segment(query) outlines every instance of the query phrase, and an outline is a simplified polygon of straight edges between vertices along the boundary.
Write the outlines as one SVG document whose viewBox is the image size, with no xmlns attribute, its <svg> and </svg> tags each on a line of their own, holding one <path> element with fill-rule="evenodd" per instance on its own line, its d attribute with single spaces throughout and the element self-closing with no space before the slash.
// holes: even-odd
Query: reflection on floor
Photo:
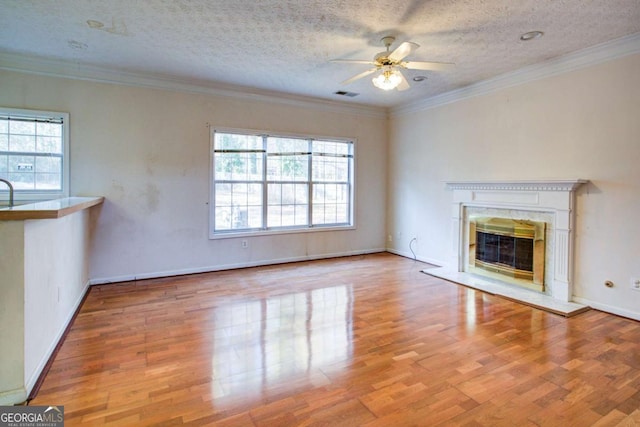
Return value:
<svg viewBox="0 0 640 427">
<path fill-rule="evenodd" d="M 229 397 L 245 397 L 255 391 L 257 396 L 270 384 L 286 378 L 309 372 L 335 362 L 351 359 L 353 336 L 351 319 L 353 315 L 353 297 L 351 285 L 337 285 L 301 292 L 284 294 L 258 300 L 230 302 L 211 309 L 213 320 L 217 327 L 212 330 L 213 351 L 212 372 L 212 398 Z"/>
<path fill-rule="evenodd" d="M 389 254 L 369 255 L 93 287 L 32 405 L 64 405 L 66 425 L 203 425 L 230 426 L 367 425 L 374 426 L 435 425 L 634 425 L 640 418 L 640 323 L 593 310 L 566 318 L 420 273 L 428 265 Z"/>
</svg>

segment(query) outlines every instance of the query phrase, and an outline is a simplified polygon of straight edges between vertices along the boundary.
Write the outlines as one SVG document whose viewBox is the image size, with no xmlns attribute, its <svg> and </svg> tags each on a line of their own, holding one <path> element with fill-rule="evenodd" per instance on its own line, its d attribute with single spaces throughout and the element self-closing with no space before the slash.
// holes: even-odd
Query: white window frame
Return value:
<svg viewBox="0 0 640 427">
<path fill-rule="evenodd" d="M 20 118 L 40 120 L 48 120 L 53 119 L 62 121 L 62 153 L 61 160 L 62 164 L 61 173 L 61 190 L 29 190 L 14 188 L 14 203 L 35 201 L 50 200 L 69 196 L 69 114 L 70 113 L 36 110 L 8 108 L 0 106 L 0 116 L 7 116 L 10 118 Z M 0 183 L 0 200 L 6 203 L 9 199 L 9 193 L 8 189 L 4 183 Z"/>
<path fill-rule="evenodd" d="M 333 137 L 293 134 L 269 131 L 216 127 L 210 126 L 210 177 L 209 181 L 210 189 L 209 212 L 209 239 L 213 240 L 220 239 L 270 235 L 328 231 L 349 230 L 356 229 L 355 207 L 356 199 L 356 138 Z M 215 133 L 226 133 L 266 137 L 289 138 L 350 143 L 352 148 L 351 153 L 351 163 L 349 181 L 350 186 L 349 201 L 349 220 L 348 224 L 310 225 L 311 217 L 306 225 L 268 228 L 266 224 L 266 202 L 266 186 L 268 182 L 266 175 L 266 152 L 264 157 L 265 163 L 265 168 L 263 172 L 265 189 L 263 203 L 263 211 L 265 227 L 241 230 L 215 230 L 215 186 L 216 182 L 215 175 Z M 312 176 L 308 176 L 308 182 L 312 183 Z M 312 206 L 312 200 L 309 198 L 309 205 Z"/>
</svg>

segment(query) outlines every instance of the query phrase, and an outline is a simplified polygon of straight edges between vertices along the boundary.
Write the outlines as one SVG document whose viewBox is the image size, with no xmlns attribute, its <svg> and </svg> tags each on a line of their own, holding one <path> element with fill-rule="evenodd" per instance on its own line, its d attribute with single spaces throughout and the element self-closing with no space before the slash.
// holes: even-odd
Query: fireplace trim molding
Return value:
<svg viewBox="0 0 640 427">
<path fill-rule="evenodd" d="M 456 273 L 465 274 L 465 209 L 469 207 L 490 208 L 539 212 L 553 215 L 553 271 L 551 277 L 551 283 L 547 283 L 550 298 L 558 302 L 572 302 L 572 287 L 575 211 L 575 194 L 577 189 L 590 181 L 582 179 L 573 180 L 489 181 L 449 181 L 445 183 L 447 188 L 453 192 L 453 199 L 451 207 L 452 235 L 452 248 L 449 269 L 456 269 Z"/>
</svg>

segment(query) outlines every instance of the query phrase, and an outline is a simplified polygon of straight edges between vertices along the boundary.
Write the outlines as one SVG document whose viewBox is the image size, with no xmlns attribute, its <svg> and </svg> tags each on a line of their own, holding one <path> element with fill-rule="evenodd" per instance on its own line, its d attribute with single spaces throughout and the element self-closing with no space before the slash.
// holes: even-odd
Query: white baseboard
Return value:
<svg viewBox="0 0 640 427">
<path fill-rule="evenodd" d="M 72 320 L 89 288 L 90 282 L 87 280 L 82 290 L 74 303 L 71 311 L 67 315 L 65 320 L 51 342 L 44 356 L 42 357 L 34 371 L 30 375 L 25 384 L 27 395 L 28 397 L 42 372 L 52 355 L 57 346 L 62 339 L 67 328 Z"/>
<path fill-rule="evenodd" d="M 387 251 L 383 248 L 376 248 L 374 249 L 351 251 L 327 254 L 309 255 L 295 257 L 263 260 L 222 265 L 208 266 L 184 269 L 142 273 L 138 274 L 114 276 L 110 277 L 96 278 L 90 280 L 90 285 L 98 285 L 148 279 L 168 277 L 192 274 L 212 272 L 236 269 L 288 263 L 295 262 L 334 258 L 348 256 L 361 255 L 384 252 Z"/>
<path fill-rule="evenodd" d="M 427 258 L 416 254 L 415 258 L 413 253 L 405 251 L 401 251 L 393 248 L 387 248 L 386 251 L 390 253 L 408 258 L 434 265 L 434 266 L 441 267 L 446 264 L 444 261 L 431 258 Z"/>
<path fill-rule="evenodd" d="M 589 299 L 573 296 L 573 300 L 582 304 L 587 305 L 594 309 L 631 319 L 640 321 L 640 312 L 623 309 L 594 301 Z"/>
</svg>

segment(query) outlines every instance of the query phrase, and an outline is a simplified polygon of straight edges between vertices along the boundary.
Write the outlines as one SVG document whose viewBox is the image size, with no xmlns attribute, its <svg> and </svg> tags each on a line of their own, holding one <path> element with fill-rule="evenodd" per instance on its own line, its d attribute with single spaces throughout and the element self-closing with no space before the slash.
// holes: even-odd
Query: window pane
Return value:
<svg viewBox="0 0 640 427">
<path fill-rule="evenodd" d="M 295 220 L 294 220 L 296 225 L 304 225 L 308 224 L 308 205 L 304 204 L 306 205 L 296 205 L 295 208 Z"/>
<path fill-rule="evenodd" d="M 62 140 L 60 137 L 38 136 L 36 142 L 37 147 L 36 151 L 41 153 L 62 154 Z"/>
<path fill-rule="evenodd" d="M 10 155 L 8 160 L 8 164 L 9 172 L 22 172 L 24 173 L 29 172 L 34 173 L 35 169 L 35 156 Z"/>
<path fill-rule="evenodd" d="M 289 184 L 277 183 L 268 185 L 268 218 L 267 223 L 268 227 L 279 227 L 301 225 L 308 225 L 308 185 L 304 183 Z"/>
<path fill-rule="evenodd" d="M 279 205 L 268 206 L 267 225 L 269 227 L 278 227 L 282 226 L 282 207 Z"/>
<path fill-rule="evenodd" d="M 314 184 L 313 189 L 313 225 L 349 223 L 349 201 L 348 184 Z"/>
<path fill-rule="evenodd" d="M 62 163 L 60 158 L 36 158 L 36 189 L 41 190 L 58 190 L 62 189 L 61 175 Z"/>
<path fill-rule="evenodd" d="M 250 228 L 262 228 L 262 206 L 252 206 L 250 205 L 247 210 L 248 212 L 248 224 Z"/>
<path fill-rule="evenodd" d="M 9 151 L 28 152 L 35 152 L 35 143 L 36 139 L 34 135 L 11 135 L 9 142 Z"/>
<path fill-rule="evenodd" d="M 267 149 L 268 153 L 307 153 L 309 150 L 309 145 L 308 140 L 304 139 L 294 138 L 268 137 L 267 140 Z"/>
<path fill-rule="evenodd" d="M 349 182 L 349 165 L 350 159 L 343 157 L 315 156 L 313 158 L 313 178 L 315 181 L 344 182 Z"/>
<path fill-rule="evenodd" d="M 349 198 L 349 184 L 313 184 L 313 203 L 346 203 Z"/>
<path fill-rule="evenodd" d="M 267 161 L 267 180 L 273 180 L 304 181 L 308 180 L 309 142 L 305 139 L 289 138 L 269 137 L 267 140 L 267 150 L 268 154 Z"/>
<path fill-rule="evenodd" d="M 246 135 L 223 133 L 215 132 L 214 148 L 218 150 L 263 150 L 262 141 L 262 137 L 257 135 Z"/>
<path fill-rule="evenodd" d="M 350 178 L 351 153 L 352 145 L 353 144 L 349 143 L 322 141 L 313 141 L 313 177 L 314 181 L 328 182 L 348 182 Z"/>
<path fill-rule="evenodd" d="M 308 221 L 307 220 L 307 214 L 308 210 L 306 205 L 283 205 L 281 208 L 281 215 L 280 217 L 281 221 L 280 225 L 284 227 L 291 226 L 306 225 Z"/>
<path fill-rule="evenodd" d="M 0 151 L 8 151 L 9 144 L 8 143 L 8 135 L 1 133 L 0 134 Z M 2 122 L 3 121 L 0 121 L 0 125 Z"/>
<path fill-rule="evenodd" d="M 215 180 L 223 180 L 262 181 L 262 153 L 252 153 L 234 152 L 232 153 L 215 153 Z"/>
<path fill-rule="evenodd" d="M 348 142 L 319 141 L 315 140 L 313 142 L 313 153 L 323 153 L 343 156 L 351 154 L 350 152 L 352 144 Z"/>
<path fill-rule="evenodd" d="M 35 135 L 36 123 L 34 122 L 23 121 L 9 120 L 9 133 L 13 135 Z"/>
<path fill-rule="evenodd" d="M 36 172 L 40 172 L 55 173 L 60 174 L 62 165 L 61 157 L 35 157 L 35 168 Z"/>
<path fill-rule="evenodd" d="M 35 190 L 35 173 L 11 173 L 11 171 L 8 175 L 9 182 L 10 180 L 15 190 Z"/>
<path fill-rule="evenodd" d="M 231 207 L 226 207 L 216 206 L 215 213 L 215 230 L 231 230 L 231 225 L 232 211 Z"/>
<path fill-rule="evenodd" d="M 35 188 L 39 190 L 61 190 L 61 177 L 60 173 L 36 173 L 35 176 L 36 177 Z"/>
<path fill-rule="evenodd" d="M 0 155 L 0 177 L 6 179 L 7 179 L 6 172 L 8 172 L 8 160 L 9 156 L 5 155 Z"/>
<path fill-rule="evenodd" d="M 336 223 L 348 223 L 349 221 L 349 208 L 348 204 L 344 203 L 342 204 L 337 204 L 336 207 Z"/>
<path fill-rule="evenodd" d="M 233 206 L 232 209 L 232 229 L 245 229 L 249 228 L 248 209 L 243 206 Z"/>
<path fill-rule="evenodd" d="M 308 155 L 287 156 L 283 155 L 277 156 L 268 156 L 267 161 L 267 180 L 273 180 L 282 181 L 286 180 L 291 181 L 306 181 L 308 178 Z"/>
<path fill-rule="evenodd" d="M 236 229 L 259 228 L 262 226 L 262 184 L 244 183 L 220 183 L 215 186 L 216 205 L 215 206 L 215 230 L 231 230 Z"/>
<path fill-rule="evenodd" d="M 62 135 L 62 125 L 57 123 L 36 123 L 36 129 L 37 135 L 42 136 L 51 136 L 60 138 Z"/>
</svg>

